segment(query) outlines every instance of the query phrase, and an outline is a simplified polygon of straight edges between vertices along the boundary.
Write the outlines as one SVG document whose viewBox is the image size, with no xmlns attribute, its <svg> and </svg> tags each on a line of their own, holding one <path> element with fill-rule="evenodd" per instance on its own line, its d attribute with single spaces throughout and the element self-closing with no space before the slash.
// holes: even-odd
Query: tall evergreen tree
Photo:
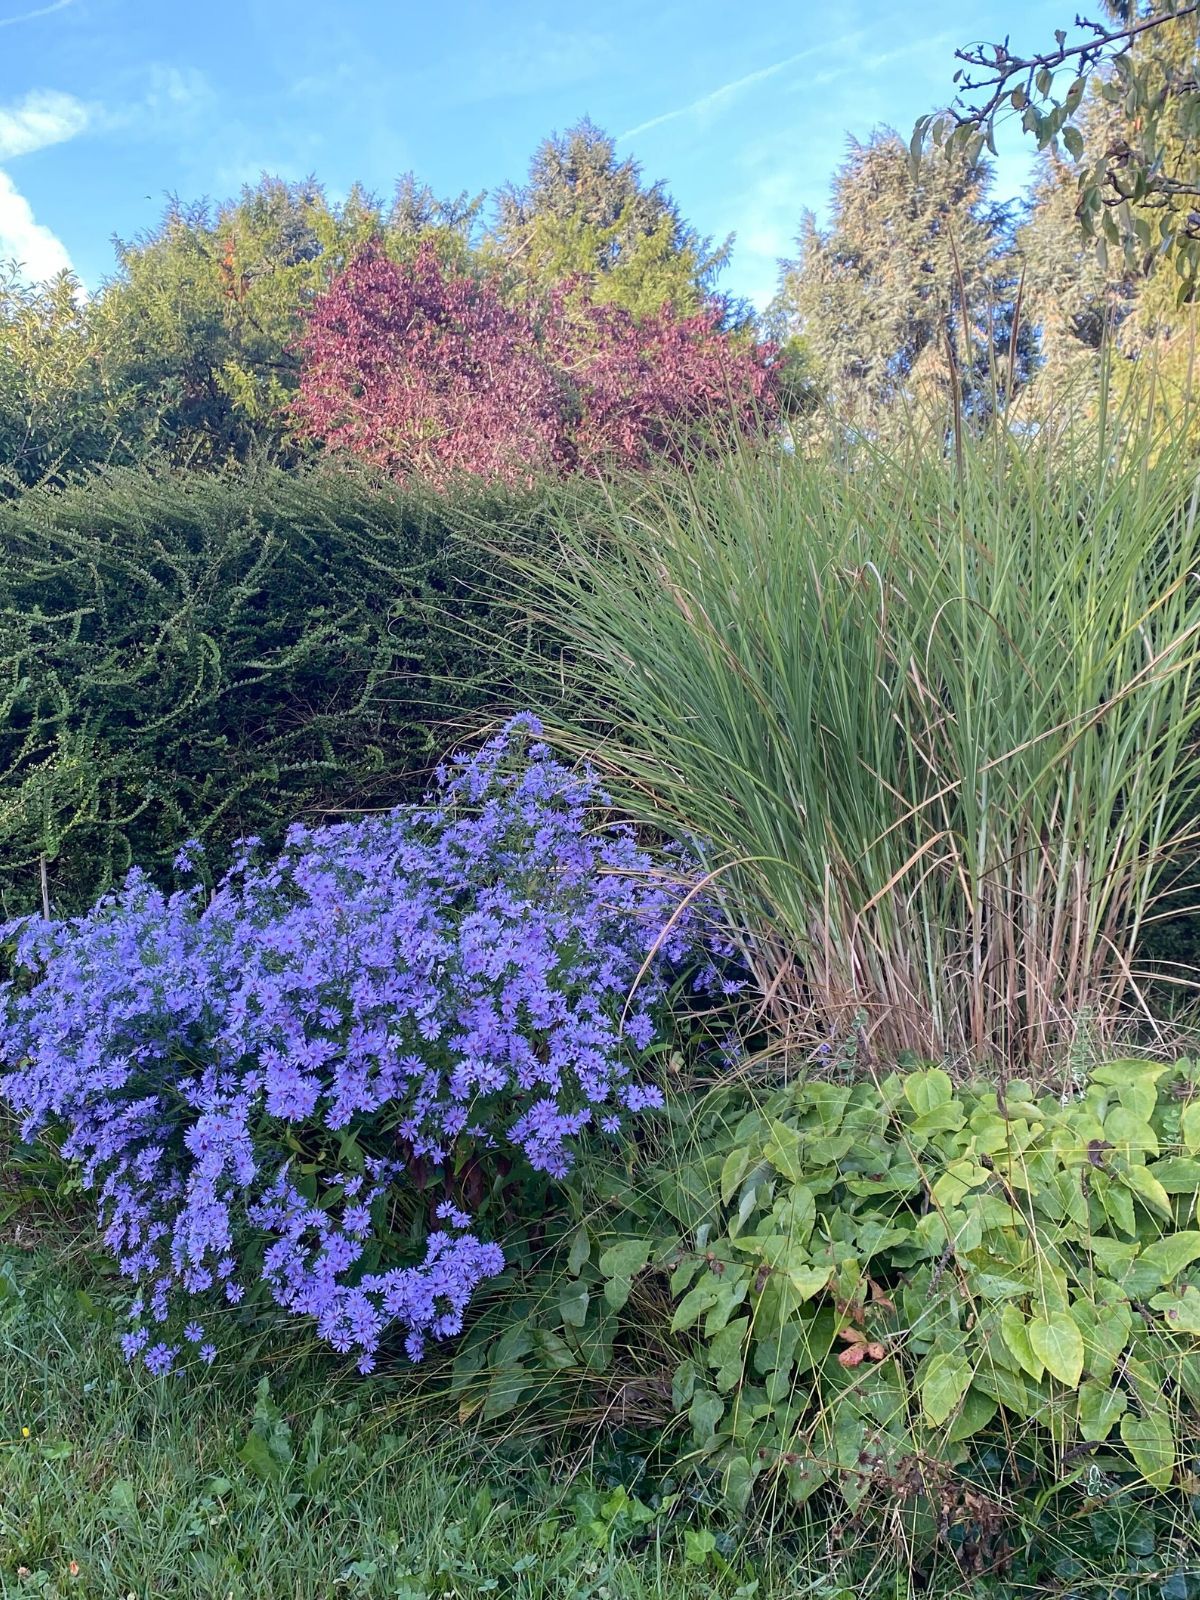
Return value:
<svg viewBox="0 0 1200 1600">
<path fill-rule="evenodd" d="M 923 168 L 915 178 L 907 149 L 893 131 L 883 129 L 864 143 L 851 141 L 847 159 L 835 176 L 830 226 L 823 230 L 810 212 L 803 221 L 798 259 L 784 268 L 773 318 L 790 336 L 801 341 L 812 375 L 845 425 L 876 428 L 889 406 L 898 401 L 918 404 L 949 395 L 955 383 L 966 407 L 983 408 L 1007 383 L 1016 284 L 1006 208 L 989 199 L 991 169 L 979 156 Z M 1027 339 L 1017 339 L 1015 380 L 1024 376 L 1028 361 Z"/>
<path fill-rule="evenodd" d="M 586 280 L 592 299 L 619 304 L 636 316 L 648 315 L 669 304 L 681 315 L 697 311 L 712 296 L 715 278 L 728 257 L 731 240 L 716 249 L 687 224 L 662 183 L 644 184 L 639 165 L 632 157 L 618 159 L 614 141 L 586 118 L 566 132 L 546 138 L 534 154 L 525 185 L 509 185 L 499 192 L 492 238 L 511 271 L 537 288 L 577 275 Z"/>
</svg>

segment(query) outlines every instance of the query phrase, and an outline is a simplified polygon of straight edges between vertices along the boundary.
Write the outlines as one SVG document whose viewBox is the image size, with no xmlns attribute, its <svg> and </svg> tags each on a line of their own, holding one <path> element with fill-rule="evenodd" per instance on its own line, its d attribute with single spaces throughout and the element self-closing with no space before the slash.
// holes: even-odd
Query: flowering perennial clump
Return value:
<svg viewBox="0 0 1200 1600">
<path fill-rule="evenodd" d="M 423 806 L 339 825 L 292 829 L 279 859 L 259 862 L 252 842 L 211 897 L 199 888 L 164 894 L 139 872 L 76 921 L 25 919 L 0 931 L 13 946 L 16 975 L 0 990 L 0 1087 L 22 1119 L 25 1138 L 54 1127 L 96 1197 L 103 1238 L 136 1288 L 125 1354 L 161 1374 L 190 1354 L 209 1363 L 216 1353 L 204 1312 L 264 1291 L 283 1309 L 314 1318 L 320 1335 L 369 1371 L 385 1333 L 401 1329 L 409 1356 L 460 1330 L 473 1290 L 504 1267 L 501 1248 L 479 1236 L 479 1205 L 489 1188 L 522 1175 L 564 1176 L 583 1130 L 616 1134 L 630 1115 L 661 1103 L 660 1090 L 639 1076 L 668 985 L 685 959 L 709 960 L 684 900 L 680 869 L 653 862 L 626 828 L 604 823 L 594 780 L 556 763 L 525 716 L 477 753 L 439 772 L 436 792 Z"/>
</svg>

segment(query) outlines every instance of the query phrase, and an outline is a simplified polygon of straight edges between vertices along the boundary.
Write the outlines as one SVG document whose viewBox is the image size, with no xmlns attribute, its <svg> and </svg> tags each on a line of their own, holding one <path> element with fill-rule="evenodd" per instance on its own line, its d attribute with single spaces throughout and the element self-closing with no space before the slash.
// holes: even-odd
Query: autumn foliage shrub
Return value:
<svg viewBox="0 0 1200 1600">
<path fill-rule="evenodd" d="M 775 402 L 774 350 L 723 332 L 716 307 L 682 317 L 667 307 L 639 321 L 621 306 L 592 303 L 580 281 L 563 282 L 543 300 L 507 298 L 499 280 L 454 271 L 427 245 L 411 263 L 397 264 L 376 244 L 362 251 L 315 304 L 301 340 L 302 376 L 295 412 L 301 430 L 330 447 L 348 451 L 401 476 L 417 475 L 438 483 L 460 472 L 508 482 L 524 481 L 539 473 L 593 470 L 607 464 L 638 466 L 694 443 L 700 433 L 751 430 L 772 415 Z"/>
</svg>

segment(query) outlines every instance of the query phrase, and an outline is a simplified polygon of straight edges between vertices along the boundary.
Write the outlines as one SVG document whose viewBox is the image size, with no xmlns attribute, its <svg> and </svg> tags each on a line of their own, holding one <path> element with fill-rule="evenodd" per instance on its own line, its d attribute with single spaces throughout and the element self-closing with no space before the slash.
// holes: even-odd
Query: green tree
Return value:
<svg viewBox="0 0 1200 1600">
<path fill-rule="evenodd" d="M 14 264 L 0 268 L 0 475 L 0 486 L 21 487 L 53 475 L 65 463 L 102 457 L 110 447 L 111 429 L 101 367 L 101 354 L 93 338 L 86 303 L 77 279 L 65 271 L 43 285 L 27 285 Z"/>
<path fill-rule="evenodd" d="M 715 279 L 728 258 L 731 240 L 716 248 L 686 223 L 662 183 L 644 184 L 639 164 L 633 158 L 618 159 L 614 141 L 586 118 L 563 134 L 553 134 L 536 149 L 525 185 L 508 185 L 499 192 L 491 241 L 512 273 L 539 288 L 577 274 L 587 280 L 592 299 L 618 303 L 636 316 L 650 314 L 669 302 L 679 312 L 695 312 L 711 297 Z"/>
<path fill-rule="evenodd" d="M 1200 0 L 1105 0 L 1105 16 L 1100 22 L 1076 15 L 1073 28 L 1056 29 L 1054 47 L 1022 55 L 1006 41 L 976 45 L 958 51 L 957 96 L 950 107 L 919 120 L 913 139 L 914 157 L 923 148 L 927 135 L 952 154 L 994 147 L 995 126 L 1005 117 L 1016 115 L 1040 148 L 1073 165 L 1077 190 L 1075 215 L 1086 237 L 1096 242 L 1102 261 L 1111 246 L 1122 251 L 1127 269 L 1147 271 L 1155 259 L 1172 259 L 1179 278 L 1178 299 L 1191 299 L 1200 281 L 1200 51 L 1196 32 Z M 1105 139 L 1096 140 L 1096 102 L 1112 108 Z"/>
<path fill-rule="evenodd" d="M 293 348 L 305 308 L 383 222 L 378 204 L 358 189 L 341 206 L 333 206 L 316 183 L 289 184 L 268 177 L 244 189 L 238 199 L 215 208 L 172 203 L 159 229 L 134 241 L 118 243 L 118 272 L 98 296 L 92 315 L 98 336 L 113 348 L 124 409 L 121 426 L 139 454 L 156 443 L 173 458 L 199 462 L 242 457 L 257 446 L 286 454 L 291 443 L 285 416 L 299 366 Z"/>
<path fill-rule="evenodd" d="M 848 156 L 834 179 L 830 227 L 822 229 L 810 212 L 803 221 L 798 260 L 784 266 L 772 320 L 785 336 L 800 341 L 810 373 L 844 426 L 878 428 L 886 409 L 897 401 L 919 404 L 949 396 L 955 383 L 966 406 L 979 408 L 1008 383 L 1015 282 L 1006 208 L 989 199 L 991 172 L 978 154 L 914 175 L 906 148 L 894 131 L 882 130 L 863 143 L 851 141 Z M 1028 361 L 1028 338 L 1017 337 L 1013 378 L 1023 377 Z"/>
</svg>

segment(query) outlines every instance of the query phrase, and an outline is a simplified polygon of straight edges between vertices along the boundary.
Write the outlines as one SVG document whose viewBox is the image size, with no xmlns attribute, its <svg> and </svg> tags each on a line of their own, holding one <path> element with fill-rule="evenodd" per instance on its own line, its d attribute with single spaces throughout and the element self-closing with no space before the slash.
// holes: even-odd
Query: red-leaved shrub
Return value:
<svg viewBox="0 0 1200 1600">
<path fill-rule="evenodd" d="M 411 263 L 397 264 L 372 244 L 356 257 L 315 303 L 301 339 L 302 375 L 295 410 L 300 428 L 311 437 L 374 462 L 401 476 L 416 474 L 438 483 L 459 472 L 516 483 L 543 471 L 565 472 L 611 465 L 645 465 L 655 454 L 676 452 L 714 429 L 752 430 L 774 416 L 776 391 L 773 348 L 724 333 L 716 308 L 683 318 L 668 308 L 638 322 L 621 307 L 590 302 L 579 282 L 562 283 L 546 301 L 507 301 L 496 281 L 446 269 L 430 244 Z"/>
</svg>

